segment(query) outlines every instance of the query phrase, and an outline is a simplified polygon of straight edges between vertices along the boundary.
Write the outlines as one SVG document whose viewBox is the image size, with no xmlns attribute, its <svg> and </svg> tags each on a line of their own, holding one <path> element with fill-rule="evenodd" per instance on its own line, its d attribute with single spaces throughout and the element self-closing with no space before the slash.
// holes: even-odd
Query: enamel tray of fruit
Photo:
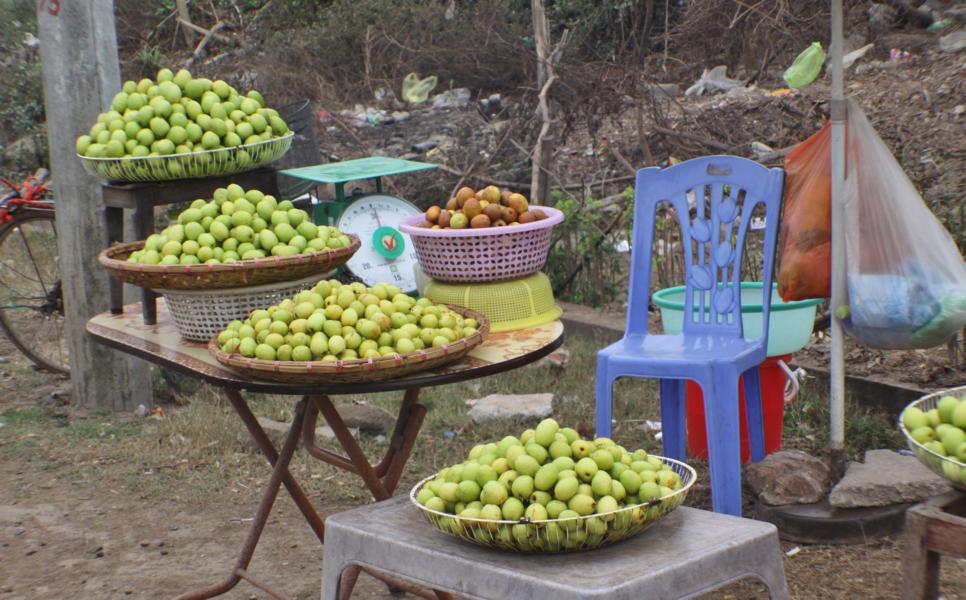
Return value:
<svg viewBox="0 0 966 600">
<path fill-rule="evenodd" d="M 167 68 L 159 70 L 156 80 L 127 81 L 113 99 L 110 109 L 100 115 L 91 130 L 76 140 L 76 152 L 85 169 L 93 175 L 109 181 L 144 182 L 225 175 L 252 169 L 272 162 L 282 157 L 291 145 L 294 135 L 276 110 L 267 107 L 264 98 L 255 89 L 243 95 L 224 81 L 195 78 L 184 68 L 176 74 Z"/>
<path fill-rule="evenodd" d="M 344 234 L 334 227 L 314 225 L 306 212 L 293 206 L 289 200 L 280 201 L 257 190 L 245 190 L 235 183 L 223 188 L 215 189 L 212 200 L 198 199 L 178 216 L 178 222 L 142 241 L 114 245 L 101 251 L 98 262 L 120 281 L 152 289 L 173 290 L 223 289 L 253 286 L 300 279 L 316 274 L 324 274 L 344 264 L 360 248 L 360 241 L 356 236 Z"/>
<path fill-rule="evenodd" d="M 909 447 L 920 461 L 937 474 L 945 478 L 956 488 L 966 492 L 966 386 L 927 395 L 913 402 L 905 408 L 900 418 L 899 427 L 907 440 Z"/>
<path fill-rule="evenodd" d="M 464 186 L 443 207 L 431 206 L 425 214 L 404 218 L 399 229 L 411 237 L 421 267 L 426 274 L 435 280 L 453 283 L 476 283 L 520 278 L 541 270 L 546 262 L 552 239 L 552 228 L 563 220 L 563 213 L 551 207 L 531 207 L 524 195 L 490 186 L 478 191 Z"/>
<path fill-rule="evenodd" d="M 473 311 L 458 306 L 435 304 L 425 298 L 415 300 L 390 284 L 378 284 L 369 288 L 360 283 L 344 285 L 335 280 L 319 282 L 312 288 L 265 309 L 253 311 L 245 320 L 234 321 L 209 342 L 208 349 L 220 363 L 246 376 L 286 383 L 337 383 L 382 381 L 433 368 L 458 360 L 483 341 L 489 329 L 488 319 Z"/>
<path fill-rule="evenodd" d="M 545 419 L 534 429 L 525 430 L 519 438 L 510 435 L 497 442 L 478 445 L 471 450 L 465 462 L 448 467 L 416 484 L 409 498 L 435 528 L 469 542 L 503 550 L 530 553 L 556 553 L 598 548 L 637 534 L 679 506 L 696 480 L 696 472 L 684 463 L 637 450 L 630 452 L 606 437 L 583 441 L 574 429 L 561 427 L 552 419 Z"/>
</svg>

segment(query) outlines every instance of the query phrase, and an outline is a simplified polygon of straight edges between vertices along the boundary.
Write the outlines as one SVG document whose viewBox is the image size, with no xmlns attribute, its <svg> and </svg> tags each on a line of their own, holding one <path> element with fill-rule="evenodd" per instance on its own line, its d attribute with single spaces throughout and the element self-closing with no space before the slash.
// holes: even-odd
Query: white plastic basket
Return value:
<svg viewBox="0 0 966 600">
<path fill-rule="evenodd" d="M 311 287 L 320 280 L 329 278 L 332 272 L 310 276 L 296 281 L 271 283 L 264 285 L 249 287 L 192 291 L 178 290 L 155 290 L 165 297 L 167 307 L 182 337 L 192 341 L 206 342 L 219 333 L 234 319 L 243 319 L 256 309 L 264 309 Z"/>
</svg>

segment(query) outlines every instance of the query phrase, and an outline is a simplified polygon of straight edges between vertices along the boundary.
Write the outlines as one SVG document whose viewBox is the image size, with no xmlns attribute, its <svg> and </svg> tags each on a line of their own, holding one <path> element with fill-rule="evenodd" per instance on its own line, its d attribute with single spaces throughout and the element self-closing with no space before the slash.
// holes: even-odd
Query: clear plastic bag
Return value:
<svg viewBox="0 0 966 600">
<path fill-rule="evenodd" d="M 966 325 L 966 265 L 954 241 L 927 206 L 858 106 L 849 100 L 846 149 L 846 178 L 844 196 L 848 307 L 835 307 L 849 335 L 869 347 L 887 349 L 929 348 L 941 344 Z"/>
</svg>

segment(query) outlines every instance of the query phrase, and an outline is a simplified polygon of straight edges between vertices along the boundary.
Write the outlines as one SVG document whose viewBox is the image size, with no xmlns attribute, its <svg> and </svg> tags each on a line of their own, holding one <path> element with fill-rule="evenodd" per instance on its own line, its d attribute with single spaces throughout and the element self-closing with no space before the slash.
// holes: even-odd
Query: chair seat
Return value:
<svg viewBox="0 0 966 600">
<path fill-rule="evenodd" d="M 679 369 L 691 371 L 697 366 L 703 368 L 719 363 L 733 365 L 741 372 L 760 364 L 766 358 L 766 351 L 760 339 L 751 341 L 731 336 L 709 335 L 629 335 L 599 352 L 616 370 L 633 367 L 632 373 L 644 375 L 644 371 L 654 370 L 658 376 L 680 377 Z"/>
</svg>

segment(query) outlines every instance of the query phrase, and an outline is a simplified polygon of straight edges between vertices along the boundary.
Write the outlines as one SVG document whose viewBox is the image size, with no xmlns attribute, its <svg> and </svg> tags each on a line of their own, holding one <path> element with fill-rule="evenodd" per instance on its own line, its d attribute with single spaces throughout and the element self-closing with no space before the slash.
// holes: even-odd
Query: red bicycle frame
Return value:
<svg viewBox="0 0 966 600">
<path fill-rule="evenodd" d="M 30 207 L 48 210 L 52 209 L 50 203 L 43 200 L 48 193 L 48 189 L 41 178 L 30 176 L 20 186 L 5 178 L 0 178 L 3 184 L 13 190 L 15 194 L 0 203 L 0 226 L 13 220 L 12 212 L 21 207 Z"/>
</svg>

